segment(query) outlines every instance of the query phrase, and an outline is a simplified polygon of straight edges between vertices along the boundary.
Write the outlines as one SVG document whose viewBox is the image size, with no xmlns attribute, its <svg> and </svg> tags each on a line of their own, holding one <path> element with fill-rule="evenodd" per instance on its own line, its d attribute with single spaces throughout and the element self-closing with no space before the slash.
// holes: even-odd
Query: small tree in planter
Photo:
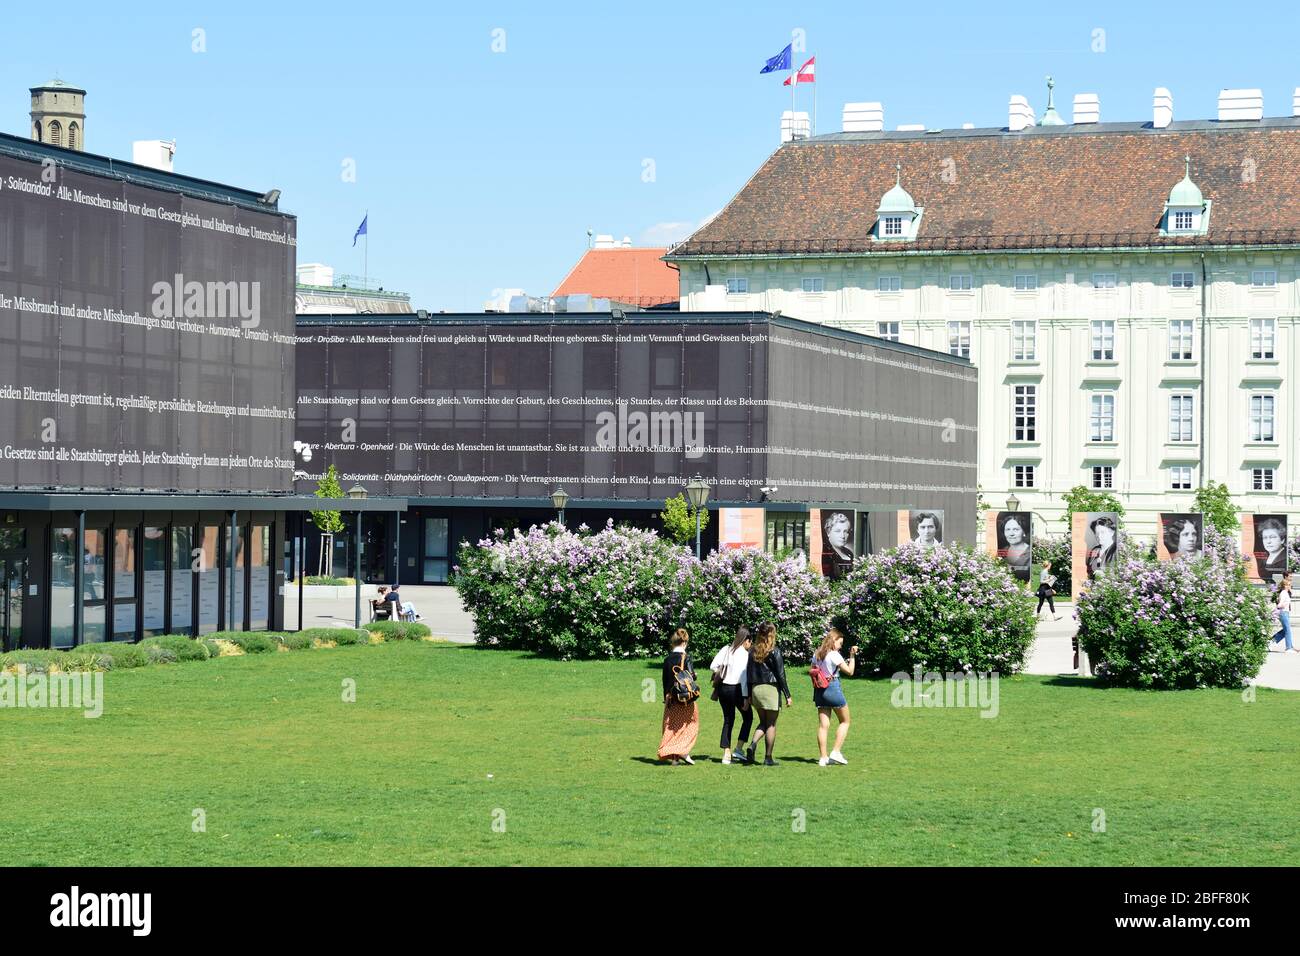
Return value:
<svg viewBox="0 0 1300 956">
<path fill-rule="evenodd" d="M 756 549 L 742 548 L 711 552 L 702 562 L 686 564 L 677 577 L 677 586 L 669 606 L 663 630 L 667 634 L 680 625 L 690 631 L 693 656 L 704 663 L 734 639 L 737 628 L 744 625 L 753 633 L 759 624 L 770 622 L 776 626 L 778 643 L 784 656 L 791 662 L 807 662 L 831 623 L 832 595 L 829 583 L 796 558 L 779 559 Z"/>
<path fill-rule="evenodd" d="M 1198 557 L 1154 563 L 1124 555 L 1078 599 L 1079 641 L 1105 681 L 1121 686 L 1160 689 L 1210 687 L 1236 688 L 1257 674 L 1264 659 L 1268 637 L 1274 628 L 1268 592 L 1249 583 L 1235 540 L 1206 523 L 1204 552 Z"/>
<path fill-rule="evenodd" d="M 333 535 L 342 531 L 344 527 L 343 520 L 340 512 L 335 510 L 311 511 L 312 521 L 321 532 L 319 574 L 326 575 L 332 570 L 332 553 Z M 314 496 L 325 499 L 340 499 L 345 496 L 340 484 L 335 466 L 330 464 L 325 474 L 319 479 Z"/>
<path fill-rule="evenodd" d="M 949 672 L 968 670 L 1014 673 L 1021 670 L 1035 635 L 1034 597 L 998 562 L 986 554 L 960 546 L 925 549 L 907 545 L 862 559 L 838 585 L 836 611 L 862 645 L 860 656 L 866 672 L 890 674 L 919 665 L 930 671 Z"/>
<path fill-rule="evenodd" d="M 691 507 L 684 494 L 679 494 L 665 500 L 665 506 L 659 517 L 664 528 L 664 536 L 680 545 L 692 545 L 696 535 L 696 511 Z M 705 508 L 699 510 L 700 532 L 706 531 L 709 521 L 709 511 Z"/>
</svg>

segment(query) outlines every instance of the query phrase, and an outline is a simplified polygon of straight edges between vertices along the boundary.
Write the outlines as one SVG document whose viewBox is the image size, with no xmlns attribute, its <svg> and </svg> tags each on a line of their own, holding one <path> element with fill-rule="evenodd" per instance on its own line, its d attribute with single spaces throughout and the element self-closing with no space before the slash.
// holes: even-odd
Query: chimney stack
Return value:
<svg viewBox="0 0 1300 956">
<path fill-rule="evenodd" d="M 1259 121 L 1263 115 L 1263 98 L 1261 89 L 1241 89 L 1237 90 L 1221 90 L 1218 102 L 1218 121 L 1249 120 Z"/>
<path fill-rule="evenodd" d="M 1087 124 L 1100 122 L 1100 103 L 1098 94 L 1086 93 L 1082 93 L 1074 95 L 1073 108 L 1073 124 Z"/>
<path fill-rule="evenodd" d="M 808 112 L 803 111 L 795 112 L 783 111 L 781 118 L 781 142 L 786 143 L 809 138 L 811 125 Z"/>
<path fill-rule="evenodd" d="M 1153 95 L 1153 128 L 1160 129 L 1168 128 L 1173 119 L 1173 96 L 1167 88 L 1160 87 L 1155 89 Z"/>
<path fill-rule="evenodd" d="M 927 127 L 923 124 L 901 124 L 896 127 L 896 131 L 924 131 Z"/>
<path fill-rule="evenodd" d="M 1034 125 L 1035 119 L 1033 110 L 1025 96 L 1021 95 L 1011 95 L 1009 105 L 1009 118 L 1008 127 L 1010 131 L 1017 132 Z"/>
<path fill-rule="evenodd" d="M 842 132 L 876 132 L 883 131 L 884 125 L 884 112 L 881 102 L 864 102 L 862 103 L 846 103 L 843 108 L 842 121 Z"/>
<path fill-rule="evenodd" d="M 134 141 L 132 145 L 132 161 L 137 164 L 169 172 L 173 172 L 173 159 L 176 147 L 175 141 L 157 141 Z"/>
<path fill-rule="evenodd" d="M 1300 86 L 1294 89 L 1293 100 L 1293 116 L 1300 117 Z"/>
</svg>

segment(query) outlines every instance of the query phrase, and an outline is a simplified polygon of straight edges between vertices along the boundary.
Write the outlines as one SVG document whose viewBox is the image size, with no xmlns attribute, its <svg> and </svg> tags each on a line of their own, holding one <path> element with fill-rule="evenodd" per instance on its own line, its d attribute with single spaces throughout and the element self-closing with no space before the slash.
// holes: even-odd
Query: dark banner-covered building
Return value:
<svg viewBox="0 0 1300 956">
<path fill-rule="evenodd" d="M 191 633 L 278 624 L 277 581 L 284 530 L 279 498 L 292 492 L 295 219 L 279 211 L 271 196 L 0 135 L 0 647 L 64 646 L 168 632 Z"/>
<path fill-rule="evenodd" d="M 561 488 L 569 497 L 568 522 L 622 520 L 653 525 L 655 512 L 696 474 L 707 480 L 721 519 L 731 510 L 761 509 L 766 546 L 814 548 L 811 529 L 823 509 L 887 513 L 928 508 L 947 512 L 953 539 L 974 540 L 976 371 L 966 360 L 767 314 L 631 313 L 624 316 L 438 315 L 428 317 L 299 316 L 297 438 L 312 448 L 311 464 L 299 473 L 298 491 L 307 493 L 332 463 L 345 487 L 360 483 L 370 495 L 407 496 L 414 510 L 404 519 L 375 518 L 367 532 L 365 575 L 372 581 L 445 582 L 457 542 L 476 539 L 494 527 L 522 526 L 554 517 L 551 494 Z M 711 542 L 728 547 L 752 521 L 712 521 Z M 870 522 L 860 521 L 855 538 L 858 554 L 869 547 Z"/>
</svg>

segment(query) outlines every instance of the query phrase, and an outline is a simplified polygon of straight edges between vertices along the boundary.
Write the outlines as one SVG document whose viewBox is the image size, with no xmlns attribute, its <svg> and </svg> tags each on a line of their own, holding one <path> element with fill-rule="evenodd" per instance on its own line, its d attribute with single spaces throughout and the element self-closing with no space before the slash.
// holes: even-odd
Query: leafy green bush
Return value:
<svg viewBox="0 0 1300 956">
<path fill-rule="evenodd" d="M 305 576 L 305 584 L 311 586 L 311 585 L 332 586 L 346 586 L 351 587 L 356 585 L 356 578 L 346 577 L 337 577 L 326 575 L 320 575 L 310 576 Z"/>
<path fill-rule="evenodd" d="M 170 634 L 146 638 L 140 642 L 139 646 L 146 649 L 153 648 L 164 648 L 171 652 L 173 660 L 184 661 L 207 660 L 209 656 L 208 648 L 201 642 L 184 635 Z"/>
<path fill-rule="evenodd" d="M 70 649 L 62 653 L 62 659 L 57 662 L 59 669 L 64 672 L 91 671 L 104 671 L 114 669 L 115 659 L 107 650 L 109 644 L 101 643 Z"/>
<path fill-rule="evenodd" d="M 1152 563 L 1129 555 L 1096 579 L 1078 599 L 1079 640 L 1100 678 L 1119 686 L 1160 689 L 1210 687 L 1237 688 L 1257 674 L 1263 662 L 1269 637 L 1274 630 L 1269 592 L 1250 583 L 1234 540 L 1207 523 L 1205 527 L 1205 549 L 1200 557 Z"/>
<path fill-rule="evenodd" d="M 777 627 L 777 640 L 784 656 L 792 662 L 807 662 L 829 626 L 833 604 L 830 583 L 797 559 L 780 560 L 752 548 L 711 552 L 701 563 L 691 562 L 677 578 L 663 633 L 667 634 L 679 626 L 689 630 L 693 659 L 707 664 L 718 650 L 731 643 L 739 626 L 746 626 L 753 634 L 760 623 L 771 622 Z M 662 654 L 668 649 L 661 645 L 657 650 Z"/>
<path fill-rule="evenodd" d="M 98 646 L 99 651 L 112 658 L 114 669 L 125 669 L 143 667 L 150 663 L 150 659 L 146 650 L 134 643 L 116 642 L 110 642 Z"/>
<path fill-rule="evenodd" d="M 210 658 L 216 658 L 221 656 L 222 650 L 220 646 L 214 641 L 209 638 L 205 638 L 200 641 L 207 651 Z"/>
<path fill-rule="evenodd" d="M 148 656 L 150 663 L 174 663 L 179 661 L 179 657 L 176 650 L 168 646 L 155 644 L 142 648 Z"/>
<path fill-rule="evenodd" d="M 270 635 L 278 644 L 291 651 L 295 651 L 309 649 L 313 646 L 311 638 L 306 636 L 300 632 L 293 633 L 278 633 Z"/>
<path fill-rule="evenodd" d="M 278 646 L 275 640 L 263 632 L 224 632 L 220 636 L 232 642 L 247 654 L 274 652 Z"/>
<path fill-rule="evenodd" d="M 836 589 L 837 611 L 853 637 L 860 641 L 861 673 L 910 671 L 919 664 L 928 671 L 955 672 L 964 670 L 995 671 L 1003 675 L 1021 671 L 1035 636 L 1034 599 L 1002 565 L 986 554 L 963 546 L 923 548 L 908 545 L 861 559 Z"/>
<path fill-rule="evenodd" d="M 394 621 L 390 620 L 370 622 L 362 626 L 366 631 L 379 634 L 387 641 L 414 640 L 419 640 L 432 634 L 427 625 L 417 622 Z"/>
<path fill-rule="evenodd" d="M 28 673 L 48 673 L 52 665 L 62 670 L 65 659 L 64 652 L 52 650 L 22 649 L 0 654 L 0 669 L 23 666 Z"/>
<path fill-rule="evenodd" d="M 369 643 L 369 632 L 363 629 L 357 629 L 338 627 L 323 627 L 304 630 L 302 634 L 316 640 L 331 641 L 340 646 L 356 645 Z"/>
<path fill-rule="evenodd" d="M 576 532 L 553 523 L 532 527 L 526 536 L 518 531 L 508 538 L 501 530 L 475 547 L 463 544 L 454 584 L 475 621 L 476 641 L 485 646 L 523 649 L 558 658 L 612 658 L 662 655 L 664 647 L 663 623 L 679 576 L 694 560 L 687 549 L 665 541 L 653 532 L 613 526 L 612 521 L 594 535 L 582 524 Z"/>
</svg>

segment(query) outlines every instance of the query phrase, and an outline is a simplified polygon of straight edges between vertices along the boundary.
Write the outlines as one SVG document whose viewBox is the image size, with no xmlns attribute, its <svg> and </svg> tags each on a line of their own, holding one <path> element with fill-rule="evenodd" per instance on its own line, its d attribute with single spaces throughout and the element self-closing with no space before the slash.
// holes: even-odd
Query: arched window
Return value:
<svg viewBox="0 0 1300 956">
<path fill-rule="evenodd" d="M 68 135 L 68 141 L 67 145 L 69 149 L 78 149 L 79 125 L 74 121 L 69 124 Z"/>
<path fill-rule="evenodd" d="M 49 142 L 53 145 L 58 146 L 62 145 L 61 125 L 56 121 L 51 121 L 49 125 Z"/>
</svg>

